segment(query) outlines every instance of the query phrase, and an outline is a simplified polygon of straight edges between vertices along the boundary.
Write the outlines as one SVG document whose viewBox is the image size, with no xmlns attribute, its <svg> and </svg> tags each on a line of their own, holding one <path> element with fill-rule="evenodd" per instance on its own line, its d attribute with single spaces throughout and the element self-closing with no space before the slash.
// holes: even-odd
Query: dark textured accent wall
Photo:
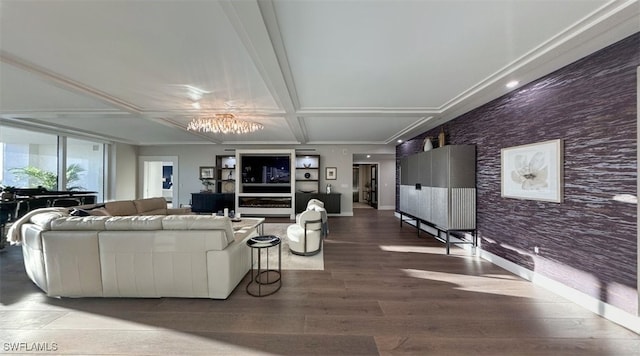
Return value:
<svg viewBox="0 0 640 356">
<path fill-rule="evenodd" d="M 637 195 L 637 142 L 636 71 L 640 63 L 640 32 L 588 56 L 536 81 L 448 122 L 445 126 L 448 144 L 477 144 L 477 227 L 482 249 L 634 314 L 638 313 L 637 268 L 637 204 L 615 201 L 613 197 L 620 194 Z M 501 148 L 562 138 L 564 145 L 564 203 L 554 203 L 501 198 Z M 436 137 L 440 130 L 436 128 L 398 146 L 396 151 L 397 159 L 420 151 L 425 136 Z"/>
</svg>

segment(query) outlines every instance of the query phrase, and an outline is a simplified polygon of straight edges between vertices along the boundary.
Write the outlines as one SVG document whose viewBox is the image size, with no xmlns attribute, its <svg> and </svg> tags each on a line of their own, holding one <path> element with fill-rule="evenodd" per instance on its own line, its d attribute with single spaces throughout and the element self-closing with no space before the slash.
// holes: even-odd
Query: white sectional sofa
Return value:
<svg viewBox="0 0 640 356">
<path fill-rule="evenodd" d="M 21 242 L 27 274 L 48 296 L 63 297 L 180 297 L 226 299 L 250 269 L 250 248 L 245 244 L 248 238 L 257 234 L 255 229 L 234 233 L 230 218 L 199 215 L 96 216 L 73 217 L 65 210 L 43 209 L 35 212 L 11 229 L 19 229 L 12 233 L 14 243 Z"/>
</svg>

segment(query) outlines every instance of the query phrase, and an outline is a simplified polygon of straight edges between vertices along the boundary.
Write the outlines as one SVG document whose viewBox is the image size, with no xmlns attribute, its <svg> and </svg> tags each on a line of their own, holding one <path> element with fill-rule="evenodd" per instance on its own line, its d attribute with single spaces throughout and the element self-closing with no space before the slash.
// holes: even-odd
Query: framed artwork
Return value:
<svg viewBox="0 0 640 356">
<path fill-rule="evenodd" d="M 563 144 L 560 139 L 501 149 L 501 197 L 562 203 L 563 195 Z"/>
<path fill-rule="evenodd" d="M 337 178 L 337 168 L 335 167 L 326 167 L 326 179 L 329 180 L 336 180 Z"/>
<path fill-rule="evenodd" d="M 199 169 L 199 178 L 202 179 L 214 179 L 215 177 L 215 167 L 202 167 L 202 165 Z"/>
</svg>

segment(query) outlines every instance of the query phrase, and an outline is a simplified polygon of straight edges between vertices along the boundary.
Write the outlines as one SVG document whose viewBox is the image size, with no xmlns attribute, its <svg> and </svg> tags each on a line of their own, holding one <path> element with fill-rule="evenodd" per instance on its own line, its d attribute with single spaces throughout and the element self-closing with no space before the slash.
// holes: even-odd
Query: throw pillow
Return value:
<svg viewBox="0 0 640 356">
<path fill-rule="evenodd" d="M 82 209 L 73 209 L 70 213 L 69 215 L 72 216 L 78 216 L 80 217 L 89 216 L 91 215 L 89 211 Z"/>
</svg>

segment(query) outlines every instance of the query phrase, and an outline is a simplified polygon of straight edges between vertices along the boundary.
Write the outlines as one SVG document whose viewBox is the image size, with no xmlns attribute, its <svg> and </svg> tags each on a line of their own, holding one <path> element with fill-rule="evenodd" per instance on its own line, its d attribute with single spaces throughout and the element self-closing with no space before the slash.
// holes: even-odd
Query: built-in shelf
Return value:
<svg viewBox="0 0 640 356">
<path fill-rule="evenodd" d="M 291 218 L 295 218 L 294 207 L 294 191 L 296 178 L 295 173 L 295 150 L 236 150 L 236 174 L 236 211 L 244 215 L 257 215 L 261 216 L 274 215 L 287 215 Z"/>
<path fill-rule="evenodd" d="M 295 193 L 319 193 L 320 171 L 320 155 L 298 155 L 295 159 Z"/>
<path fill-rule="evenodd" d="M 216 192 L 221 193 L 235 193 L 236 179 L 236 159 L 235 155 L 220 155 L 216 157 Z"/>
</svg>

